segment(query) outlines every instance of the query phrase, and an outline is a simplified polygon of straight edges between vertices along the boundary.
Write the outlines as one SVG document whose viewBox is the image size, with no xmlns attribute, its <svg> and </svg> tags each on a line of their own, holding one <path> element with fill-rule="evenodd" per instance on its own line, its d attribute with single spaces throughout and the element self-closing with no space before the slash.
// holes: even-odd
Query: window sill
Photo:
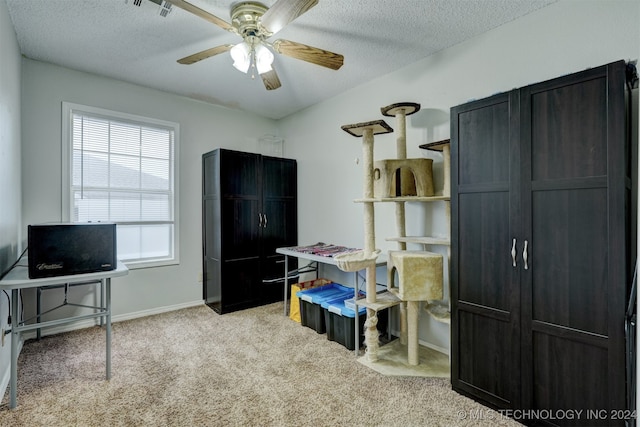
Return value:
<svg viewBox="0 0 640 427">
<path fill-rule="evenodd" d="M 129 270 L 132 270 L 148 268 L 161 267 L 175 265 L 179 265 L 179 259 L 175 258 L 169 259 L 164 259 L 141 261 L 123 261 Z"/>
</svg>

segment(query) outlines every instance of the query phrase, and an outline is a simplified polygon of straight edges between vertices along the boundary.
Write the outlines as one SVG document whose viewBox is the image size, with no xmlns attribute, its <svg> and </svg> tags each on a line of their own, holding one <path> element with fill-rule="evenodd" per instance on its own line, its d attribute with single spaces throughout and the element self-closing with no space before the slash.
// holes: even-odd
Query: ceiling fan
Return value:
<svg viewBox="0 0 640 427">
<path fill-rule="evenodd" d="M 272 42 L 267 40 L 289 23 L 309 10 L 317 4 L 319 0 L 277 0 L 270 9 L 260 2 L 244 1 L 231 6 L 231 24 L 184 0 L 165 0 L 177 7 L 194 14 L 226 30 L 242 37 L 243 42 L 236 44 L 227 44 L 214 47 L 188 56 L 178 60 L 179 64 L 191 64 L 224 52 L 229 51 L 234 61 L 234 67 L 246 73 L 251 69 L 253 79 L 257 70 L 267 90 L 274 90 L 282 85 L 272 65 L 274 57 L 270 49 L 281 54 L 335 70 L 339 69 L 343 64 L 344 57 L 339 54 L 303 44 L 283 39 L 279 39 Z"/>
</svg>

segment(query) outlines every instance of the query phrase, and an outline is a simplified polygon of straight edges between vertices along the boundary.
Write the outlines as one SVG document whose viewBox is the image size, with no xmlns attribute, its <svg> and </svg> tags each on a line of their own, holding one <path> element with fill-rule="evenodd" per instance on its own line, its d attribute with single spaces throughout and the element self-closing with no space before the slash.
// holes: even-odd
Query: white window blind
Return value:
<svg viewBox="0 0 640 427">
<path fill-rule="evenodd" d="M 117 257 L 128 264 L 143 263 L 155 263 L 160 265 L 177 260 L 176 247 L 177 241 L 175 179 L 176 125 L 130 116 L 102 111 L 92 108 L 72 108 L 68 109 L 70 132 L 69 218 L 73 222 L 113 222 L 117 224 Z"/>
</svg>

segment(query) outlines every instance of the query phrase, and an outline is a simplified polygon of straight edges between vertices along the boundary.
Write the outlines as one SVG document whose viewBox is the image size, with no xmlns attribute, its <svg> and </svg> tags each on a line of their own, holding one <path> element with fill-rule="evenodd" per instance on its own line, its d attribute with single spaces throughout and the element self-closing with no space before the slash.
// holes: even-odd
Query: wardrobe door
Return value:
<svg viewBox="0 0 640 427">
<path fill-rule="evenodd" d="M 260 215 L 261 211 L 260 156 L 255 154 L 220 149 L 221 155 L 220 164 L 221 200 L 221 218 L 219 232 L 222 250 L 221 282 L 222 294 L 222 313 L 252 306 L 258 298 L 259 289 L 257 285 L 260 281 Z"/>
<path fill-rule="evenodd" d="M 518 119 L 518 106 L 517 91 L 451 108 L 451 148 L 452 186 L 451 207 L 452 219 L 451 298 L 452 306 L 451 371 L 452 385 L 455 390 L 483 400 L 497 407 L 512 408 L 519 404 L 519 365 L 520 359 L 519 316 L 519 271 L 511 254 L 512 248 L 519 250 L 522 243 L 514 239 L 519 235 L 519 222 L 518 175 L 512 172 L 511 163 L 519 164 L 517 139 Z"/>
<path fill-rule="evenodd" d="M 221 150 L 220 182 L 223 203 L 221 232 L 223 259 L 228 260 L 237 259 L 256 258 L 260 256 L 259 243 L 260 235 L 261 185 L 260 155 L 227 150 Z"/>
<path fill-rule="evenodd" d="M 625 407 L 625 376 L 624 331 L 627 238 L 625 234 L 625 189 L 627 185 L 624 118 L 624 62 L 619 62 L 528 87 L 521 90 L 523 159 L 522 192 L 525 223 L 523 238 L 527 243 L 528 264 L 522 272 L 523 347 L 522 382 L 523 406 L 533 409 L 601 411 L 591 418 L 547 420 L 551 425 L 623 425 L 623 420 L 601 419 Z"/>
<path fill-rule="evenodd" d="M 297 245 L 297 164 L 295 160 L 262 156 L 263 222 L 261 229 L 262 237 L 262 271 L 262 277 L 267 280 L 261 284 L 262 302 L 271 302 L 282 299 L 282 290 L 283 282 L 276 280 L 283 277 L 284 269 L 284 256 L 274 253 L 277 248 Z M 289 258 L 289 269 L 295 269 L 297 265 L 297 259 Z"/>
</svg>

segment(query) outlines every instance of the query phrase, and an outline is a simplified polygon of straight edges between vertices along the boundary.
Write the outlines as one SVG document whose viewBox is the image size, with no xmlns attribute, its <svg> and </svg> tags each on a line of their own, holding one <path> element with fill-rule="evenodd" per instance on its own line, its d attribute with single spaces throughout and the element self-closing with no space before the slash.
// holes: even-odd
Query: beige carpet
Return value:
<svg viewBox="0 0 640 427">
<path fill-rule="evenodd" d="M 366 426 L 515 426 L 520 425 L 452 391 L 448 378 L 387 377 L 377 373 L 357 362 L 353 352 L 308 328 L 300 326 L 282 315 L 282 303 L 219 316 L 204 306 L 113 324 L 112 380 L 104 381 L 104 331 L 97 327 L 26 342 L 19 360 L 18 391 L 18 408 L 8 409 L 6 394 L 0 408 L 0 426 Z"/>
</svg>

